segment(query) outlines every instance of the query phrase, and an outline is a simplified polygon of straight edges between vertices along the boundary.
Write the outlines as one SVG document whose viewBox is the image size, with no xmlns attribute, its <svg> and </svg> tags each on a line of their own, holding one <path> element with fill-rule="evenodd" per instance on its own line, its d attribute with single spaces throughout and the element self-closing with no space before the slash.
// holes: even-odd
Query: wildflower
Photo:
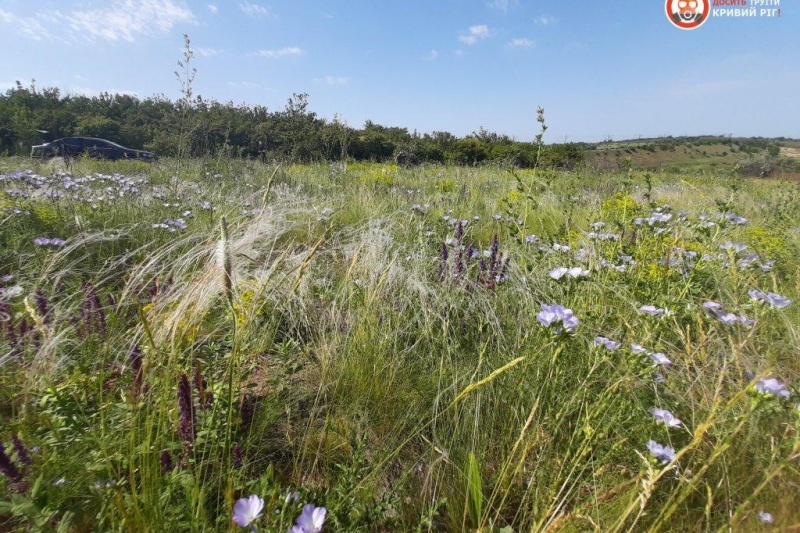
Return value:
<svg viewBox="0 0 800 533">
<path fill-rule="evenodd" d="M 299 492 L 295 492 L 289 491 L 285 499 L 285 505 L 289 505 L 291 503 L 296 503 L 300 501 L 300 496 Z"/>
<path fill-rule="evenodd" d="M 607 338 L 602 336 L 599 336 L 594 339 L 594 345 L 597 346 L 603 345 L 608 351 L 613 351 L 619 348 L 620 343 Z"/>
<path fill-rule="evenodd" d="M 632 343 L 630 346 L 631 351 L 635 353 L 650 353 L 647 349 L 642 346 L 638 344 Z"/>
<path fill-rule="evenodd" d="M 174 467 L 172 460 L 172 454 L 167 450 L 162 450 L 160 457 L 160 464 L 162 473 L 167 473 L 172 471 Z"/>
<path fill-rule="evenodd" d="M 33 241 L 34 244 L 38 246 L 49 246 L 62 247 L 66 245 L 66 240 L 57 238 L 36 237 Z"/>
<path fill-rule="evenodd" d="M 553 250 L 555 251 L 559 251 L 566 252 L 570 251 L 570 247 L 568 245 L 564 245 L 557 243 L 553 243 Z"/>
<path fill-rule="evenodd" d="M 767 295 L 767 301 L 771 307 L 776 308 L 784 308 L 789 306 L 793 302 L 785 296 L 770 292 Z"/>
<path fill-rule="evenodd" d="M 663 465 L 671 462 L 675 457 L 676 453 L 674 448 L 670 446 L 663 446 L 655 441 L 653 440 L 649 440 L 646 445 L 650 453 L 655 459 L 661 461 Z"/>
<path fill-rule="evenodd" d="M 183 439 L 184 447 L 189 451 L 193 446 L 196 435 L 194 412 L 192 398 L 191 388 L 186 374 L 182 374 L 179 383 L 177 397 L 178 395 L 179 414 L 180 419 L 178 433 L 180 438 Z"/>
<path fill-rule="evenodd" d="M 312 504 L 308 504 L 303 507 L 301 515 L 297 518 L 296 525 L 289 530 L 289 533 L 318 533 L 322 531 L 322 527 L 327 515 L 327 509 L 323 507 L 316 507 Z"/>
<path fill-rule="evenodd" d="M 639 308 L 639 311 L 652 316 L 664 316 L 668 313 L 665 309 L 657 308 L 652 305 L 644 305 Z"/>
<path fill-rule="evenodd" d="M 0 300 L 10 300 L 23 294 L 24 291 L 22 287 L 18 285 L 16 285 L 6 288 L 0 288 Z"/>
<path fill-rule="evenodd" d="M 773 522 L 773 516 L 769 513 L 759 509 L 758 513 L 759 519 L 760 519 L 762 523 L 768 524 L 772 524 Z"/>
<path fill-rule="evenodd" d="M 28 450 L 16 433 L 11 435 L 12 446 L 17 456 L 18 461 L 24 465 L 29 466 L 33 463 Z"/>
<path fill-rule="evenodd" d="M 657 423 L 663 423 L 666 427 L 671 428 L 678 428 L 682 426 L 682 422 L 671 413 L 670 411 L 662 409 L 656 408 L 652 408 L 650 412 L 656 420 Z"/>
<path fill-rule="evenodd" d="M 737 242 L 726 242 L 721 244 L 720 244 L 719 248 L 725 250 L 732 251 L 736 253 L 742 252 L 748 249 L 748 246 L 745 244 Z"/>
<path fill-rule="evenodd" d="M 556 304 L 549 305 L 545 304 L 541 304 L 541 312 L 535 316 L 541 325 L 548 327 L 560 321 L 566 332 L 572 332 L 578 326 L 579 322 L 578 318 L 574 316 L 573 311 L 560 305 Z"/>
<path fill-rule="evenodd" d="M 525 238 L 525 242 L 529 244 L 531 244 L 539 241 L 538 237 L 535 235 L 527 235 Z"/>
<path fill-rule="evenodd" d="M 234 511 L 233 522 L 242 527 L 247 527 L 261 516 L 264 505 L 264 500 L 256 495 L 252 495 L 248 498 L 243 498 L 238 500 L 234 506 Z M 253 524 L 252 528 L 255 532 L 255 527 Z"/>
<path fill-rule="evenodd" d="M 787 386 L 775 378 L 762 378 L 756 383 L 755 388 L 758 393 L 765 395 L 770 395 L 781 396 L 785 398 L 789 398 L 791 394 Z"/>
<path fill-rule="evenodd" d="M 243 453 L 241 447 L 238 443 L 235 443 L 232 450 L 232 464 L 234 469 L 241 469 L 243 464 Z"/>
<path fill-rule="evenodd" d="M 741 216 L 737 215 L 733 213 L 725 213 L 725 217 L 730 224 L 741 225 L 748 224 L 749 220 Z"/>
<path fill-rule="evenodd" d="M 22 480 L 22 474 L 12 462 L 6 453 L 2 444 L 0 444 L 0 472 L 12 481 L 16 482 Z"/>
<path fill-rule="evenodd" d="M 575 279 L 589 276 L 589 271 L 584 269 L 580 267 L 573 267 L 569 268 L 563 267 L 559 267 L 554 269 L 549 272 L 549 276 L 554 279 L 558 280 L 565 276 Z"/>
<path fill-rule="evenodd" d="M 649 356 L 656 366 L 660 365 L 667 366 L 671 365 L 672 362 L 665 354 L 658 352 L 654 353 L 648 353 Z"/>
<path fill-rule="evenodd" d="M 773 308 L 784 308 L 789 306 L 793 301 L 782 295 L 771 292 L 767 293 L 756 290 L 750 290 L 748 293 L 752 299 L 764 303 L 768 303 Z"/>
</svg>

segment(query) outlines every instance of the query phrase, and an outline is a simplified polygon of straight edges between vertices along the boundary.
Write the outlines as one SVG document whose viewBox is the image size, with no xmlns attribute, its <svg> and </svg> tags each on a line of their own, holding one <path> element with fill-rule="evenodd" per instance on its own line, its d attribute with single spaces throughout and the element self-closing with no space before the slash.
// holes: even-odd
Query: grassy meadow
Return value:
<svg viewBox="0 0 800 533">
<path fill-rule="evenodd" d="M 286 532 L 307 503 L 328 509 L 322 531 L 642 532 L 800 531 L 800 182 L 749 179 L 699 170 L 684 173 L 515 171 L 494 166 L 282 165 L 230 158 L 142 163 L 79 161 L 66 169 L 61 160 L 0 159 L 0 443 L 0 531 L 234 531 L 233 504 L 253 494 L 265 500 L 257 531 Z"/>
</svg>

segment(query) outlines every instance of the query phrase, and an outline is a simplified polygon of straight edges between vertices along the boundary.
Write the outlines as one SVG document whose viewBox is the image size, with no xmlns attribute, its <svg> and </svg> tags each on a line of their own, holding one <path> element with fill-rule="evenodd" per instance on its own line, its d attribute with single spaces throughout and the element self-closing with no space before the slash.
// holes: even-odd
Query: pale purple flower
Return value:
<svg viewBox="0 0 800 533">
<path fill-rule="evenodd" d="M 638 344 L 632 343 L 630 346 L 631 351 L 635 353 L 650 353 L 647 349 L 642 346 Z"/>
<path fill-rule="evenodd" d="M 289 530 L 289 533 L 318 533 L 322 531 L 322 527 L 327 515 L 327 509 L 323 507 L 316 507 L 312 504 L 308 504 L 303 507 L 301 515 L 297 519 L 296 524 L 293 528 Z"/>
<path fill-rule="evenodd" d="M 38 246 L 51 246 L 62 247 L 66 245 L 66 241 L 64 239 L 56 238 L 37 237 L 33 241 L 34 244 Z"/>
<path fill-rule="evenodd" d="M 754 300 L 762 302 L 766 301 L 767 294 L 765 292 L 753 289 L 748 291 L 748 295 Z"/>
<path fill-rule="evenodd" d="M 682 422 L 671 413 L 670 411 L 658 408 L 654 408 L 649 411 L 655 419 L 657 423 L 663 423 L 666 427 L 671 428 L 678 428 L 682 426 Z"/>
<path fill-rule="evenodd" d="M 759 509 L 758 514 L 759 518 L 762 523 L 768 524 L 772 524 L 774 519 L 773 520 L 773 516 L 769 513 Z"/>
<path fill-rule="evenodd" d="M 646 445 L 651 455 L 656 459 L 662 462 L 662 464 L 666 464 L 672 461 L 675 457 L 676 453 L 674 448 L 670 446 L 663 446 L 655 441 L 653 440 L 649 440 Z"/>
<path fill-rule="evenodd" d="M 537 320 L 544 326 L 548 327 L 559 322 L 567 332 L 571 332 L 578 326 L 579 322 L 578 318 L 574 316 L 573 311 L 558 304 L 546 305 L 548 304 L 541 304 L 541 312 L 536 315 Z"/>
<path fill-rule="evenodd" d="M 620 343 L 607 338 L 603 336 L 599 336 L 594 339 L 594 345 L 597 346 L 603 345 L 608 351 L 613 351 L 619 348 Z"/>
<path fill-rule="evenodd" d="M 717 316 L 718 320 L 724 324 L 731 325 L 735 324 L 739 322 L 739 317 L 733 313 L 729 313 L 718 313 Z"/>
<path fill-rule="evenodd" d="M 707 301 L 701 305 L 703 306 L 703 307 L 713 312 L 717 312 L 722 310 L 722 304 L 712 301 Z"/>
<path fill-rule="evenodd" d="M 553 246 L 553 250 L 555 251 L 559 251 L 566 252 L 570 251 L 570 247 L 567 245 L 563 245 L 559 243 L 554 243 Z"/>
<path fill-rule="evenodd" d="M 559 267 L 554 269 L 549 272 L 549 276 L 554 279 L 558 280 L 565 276 L 575 279 L 589 276 L 589 271 L 584 269 L 580 267 L 573 267 L 569 268 L 563 267 Z"/>
<path fill-rule="evenodd" d="M 793 302 L 785 296 L 775 293 L 769 292 L 766 297 L 767 301 L 771 307 L 776 308 L 784 308 L 789 306 Z"/>
<path fill-rule="evenodd" d="M 240 499 L 235 503 L 234 508 L 233 522 L 242 527 L 248 527 L 249 525 L 260 517 L 264 506 L 264 500 L 256 495 L 252 495 L 248 498 L 244 498 Z"/>
<path fill-rule="evenodd" d="M 537 236 L 535 235 L 527 235 L 525 238 L 525 242 L 529 244 L 537 242 L 539 240 Z"/>
<path fill-rule="evenodd" d="M 766 395 L 772 395 L 781 396 L 785 398 L 789 398 L 791 394 L 787 386 L 775 378 L 762 378 L 756 383 L 755 388 L 758 393 Z"/>
<path fill-rule="evenodd" d="M 647 314 L 651 316 L 663 316 L 667 313 L 665 309 L 657 308 L 652 305 L 644 305 L 639 308 L 640 312 Z"/>
<path fill-rule="evenodd" d="M 558 280 L 566 274 L 568 270 L 566 267 L 559 267 L 550 271 L 548 274 L 551 278 Z"/>
<path fill-rule="evenodd" d="M 728 221 L 733 224 L 740 225 L 748 224 L 749 220 L 741 216 L 737 215 L 733 213 L 727 213 L 725 216 Z"/>
<path fill-rule="evenodd" d="M 742 252 L 748 249 L 748 246 L 745 244 L 737 242 L 727 242 L 720 244 L 720 248 L 724 250 L 732 251 L 736 253 Z"/>
<path fill-rule="evenodd" d="M 672 364 L 672 361 L 664 354 L 660 352 L 653 353 L 648 354 L 650 358 L 654 363 L 657 367 L 659 365 L 668 366 Z"/>
</svg>

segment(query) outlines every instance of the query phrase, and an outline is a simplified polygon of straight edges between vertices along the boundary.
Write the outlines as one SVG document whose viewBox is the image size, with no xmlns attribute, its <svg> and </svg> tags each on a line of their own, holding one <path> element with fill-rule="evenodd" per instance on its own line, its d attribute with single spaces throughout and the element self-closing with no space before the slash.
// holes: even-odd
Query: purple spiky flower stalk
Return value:
<svg viewBox="0 0 800 533">
<path fill-rule="evenodd" d="M 42 318 L 45 323 L 49 323 L 50 321 L 48 302 L 46 297 L 41 289 L 37 288 L 34 294 L 35 303 L 38 311 Z"/>
<path fill-rule="evenodd" d="M 192 449 L 196 438 L 195 415 L 193 407 L 191 388 L 189 381 L 186 374 L 182 374 L 180 379 L 177 393 L 180 419 L 178 432 L 179 436 L 183 441 L 184 447 L 187 451 Z"/>
<path fill-rule="evenodd" d="M 23 465 L 28 466 L 32 464 L 32 460 L 28 451 L 28 450 L 17 434 L 12 434 L 11 439 L 13 448 L 16 454 L 18 459 Z"/>
</svg>

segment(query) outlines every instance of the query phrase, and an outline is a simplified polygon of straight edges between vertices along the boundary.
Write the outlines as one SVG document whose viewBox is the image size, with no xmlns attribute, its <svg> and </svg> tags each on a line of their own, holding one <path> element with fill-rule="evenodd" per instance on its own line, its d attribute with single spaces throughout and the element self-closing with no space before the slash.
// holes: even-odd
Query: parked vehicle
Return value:
<svg viewBox="0 0 800 533">
<path fill-rule="evenodd" d="M 127 148 L 107 140 L 89 137 L 67 137 L 44 144 L 32 146 L 31 153 L 31 158 L 68 157 L 86 156 L 94 158 L 112 160 L 127 159 L 136 159 L 146 161 L 154 161 L 158 159 L 158 155 L 152 152 Z"/>
</svg>

